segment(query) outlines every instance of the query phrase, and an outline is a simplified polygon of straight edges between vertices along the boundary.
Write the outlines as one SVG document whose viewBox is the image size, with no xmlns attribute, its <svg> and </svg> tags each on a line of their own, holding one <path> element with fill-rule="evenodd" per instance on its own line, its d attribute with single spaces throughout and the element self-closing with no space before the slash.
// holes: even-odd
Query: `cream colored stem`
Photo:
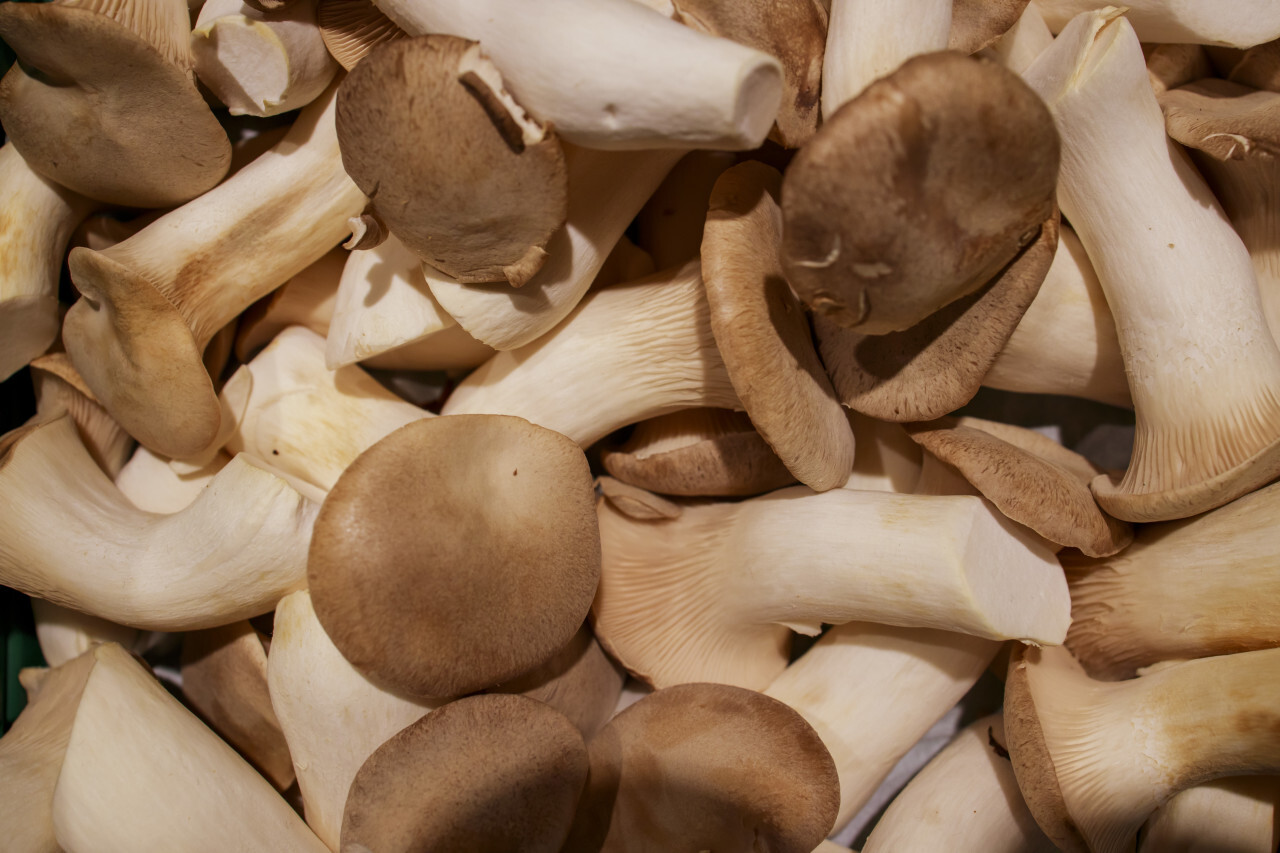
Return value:
<svg viewBox="0 0 1280 853">
<path fill-rule="evenodd" d="M 823 69 L 823 79 L 821 99 L 823 117 L 830 117 L 844 104 L 858 95 L 873 81 L 894 71 L 905 61 L 915 55 L 946 49 L 951 26 L 952 0 L 832 0 Z"/>
<path fill-rule="evenodd" d="M 726 40 L 703 35 L 628 0 L 542 0 L 533 6 L 522 0 L 378 0 L 377 7 L 409 34 L 446 33 L 479 41 L 517 100 L 537 118 L 552 123 L 564 140 L 596 148 L 629 149 L 664 147 L 745 150 L 761 145 L 775 118 L 783 92 L 780 63 L 768 55 Z"/>
<path fill-rule="evenodd" d="M 136 509 L 99 470 L 82 446 L 70 419 L 63 417 L 18 440 L 0 466 L 0 516 L 5 530 L 0 539 L 0 584 L 124 625 L 153 630 L 190 630 L 224 624 L 270 611 L 281 596 L 305 584 L 306 553 L 317 507 L 276 477 L 243 458 L 231 462 L 189 508 L 173 515 L 156 515 Z"/>
<path fill-rule="evenodd" d="M 700 407 L 741 408 L 711 334 L 708 306 L 696 261 L 679 269 L 661 272 L 640 281 L 611 287 L 590 295 L 549 336 L 512 352 L 501 352 L 480 367 L 456 388 L 441 414 L 483 413 L 516 415 L 564 434 L 585 447 L 622 426 L 683 408 Z"/>
<path fill-rule="evenodd" d="M 343 813 L 350 785 L 361 765 L 386 740 L 433 709 L 435 704 L 420 700 L 404 698 L 376 686 L 352 666 L 333 645 L 317 619 L 306 590 L 284 597 L 276 611 L 273 639 L 267 663 L 270 695 L 292 756 L 308 823 L 324 843 L 337 853 Z"/>
<path fill-rule="evenodd" d="M 1143 828 L 1138 853 L 1274 853 L 1280 843 L 1280 826 L 1277 822 L 1277 809 L 1280 804 L 1280 777 L 1266 776 L 1224 779 L 1191 788 L 1176 795 L 1158 809 Z"/>
<path fill-rule="evenodd" d="M 989 48 L 991 54 L 1003 65 L 1016 73 L 1021 74 L 1053 42 L 1053 35 L 1035 3 L 1028 3 L 1018 21 Z"/>
<path fill-rule="evenodd" d="M 1054 260 L 1036 296 L 983 381 L 988 387 L 1011 391 L 1075 396 L 1128 408 L 1133 406 L 1114 321 L 1094 268 L 1074 231 L 1063 225 Z"/>
<path fill-rule="evenodd" d="M 66 850 L 105 853 L 146 850 L 178 850 L 193 853 L 233 850 L 279 853 L 324 853 L 325 847 L 258 773 L 165 690 L 141 664 L 117 645 L 98 646 L 86 654 L 95 660 L 79 700 L 53 798 L 53 819 L 59 844 Z"/>
<path fill-rule="evenodd" d="M 1114 11 L 1079 16 L 1024 75 L 1049 106 L 1063 138 L 1058 200 L 1094 264 L 1114 317 L 1136 410 L 1137 428 L 1132 462 L 1120 486 L 1094 485 L 1100 502 L 1109 513 L 1133 521 L 1161 520 L 1195 514 L 1230 500 L 1280 473 L 1275 447 L 1280 440 L 1280 354 L 1265 325 L 1249 254 L 1201 178 L 1165 134 L 1163 117 L 1149 83 L 1141 48 L 1129 23 Z"/>
<path fill-rule="evenodd" d="M 4 199 L 4 214 L 0 219 L 0 381 L 4 380 L 47 350 L 57 337 L 59 324 L 58 281 L 66 246 L 73 229 L 98 204 L 46 180 L 30 169 L 11 142 L 0 148 L 0 198 Z"/>
<path fill-rule="evenodd" d="M 79 656 L 98 643 L 114 642 L 131 649 L 140 634 L 137 629 L 125 627 L 39 598 L 31 598 L 36 634 L 42 654 L 49 667 L 57 667 Z"/>
<path fill-rule="evenodd" d="M 877 823 L 861 853 L 902 853 L 906 851 L 948 850 L 952 853 L 1054 853 L 1058 848 L 1041 832 L 1024 801 L 1007 754 L 1001 714 L 994 714 L 973 722 L 927 764 L 898 795 Z"/>
<path fill-rule="evenodd" d="M 515 290 L 504 282 L 493 284 L 461 284 L 437 271 L 424 268 L 430 289 L 442 308 L 478 341 L 501 351 L 525 346 L 552 330 L 579 303 L 627 226 L 682 155 L 680 151 L 665 150 L 626 152 L 612 152 L 566 147 L 569 189 L 566 225 L 555 233 L 546 246 L 550 256 L 541 270 L 524 286 Z"/>
<path fill-rule="evenodd" d="M 1127 0 L 1124 4 L 1126 15 L 1142 42 L 1161 43 L 1194 43 L 1240 47 L 1248 47 L 1280 38 L 1280 9 L 1271 0 L 1235 0 L 1225 3 L 1220 0 Z M 1031 0 L 1039 9 L 1053 32 L 1058 33 L 1078 14 L 1112 5 L 1106 0 Z"/>
<path fill-rule="evenodd" d="M 832 755 L 840 781 L 840 810 L 834 826 L 843 826 L 858 812 L 901 758 L 972 687 L 998 649 L 1000 644 L 959 634 L 923 629 L 907 629 L 861 623 L 833 626 L 813 647 L 775 679 L 764 692 L 794 708 L 814 727 Z"/>
<path fill-rule="evenodd" d="M 340 68 L 326 48 L 316 21 L 316 0 L 297 0 L 281 10 L 265 13 L 237 0 L 208 0 L 202 8 L 191 37 L 192 53 L 197 75 L 229 109 L 232 115 L 272 116 L 302 107 L 319 97 Z"/>
</svg>

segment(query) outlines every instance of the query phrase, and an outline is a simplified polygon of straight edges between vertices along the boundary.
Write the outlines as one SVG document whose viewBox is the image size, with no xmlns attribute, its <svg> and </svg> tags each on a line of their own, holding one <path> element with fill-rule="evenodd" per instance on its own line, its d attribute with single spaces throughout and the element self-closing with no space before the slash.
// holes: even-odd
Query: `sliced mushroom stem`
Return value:
<svg viewBox="0 0 1280 853">
<path fill-rule="evenodd" d="M 375 5 L 409 34 L 446 33 L 481 42 L 518 101 L 541 120 L 551 122 L 566 140 L 595 148 L 630 149 L 663 147 L 744 150 L 760 146 L 774 121 L 782 95 L 782 66 L 767 54 L 724 39 L 704 35 L 628 0 L 545 0 L 534 8 L 521 0 L 441 0 L 428 4 L 402 0 L 378 0 Z"/>
<path fill-rule="evenodd" d="M 697 261 L 592 294 L 548 337 L 510 352 L 500 352 L 460 383 L 444 406 L 441 414 L 513 414 L 562 433 L 585 447 L 622 426 L 684 408 L 702 406 L 733 408 L 741 407 L 712 335 L 706 298 Z"/>
<path fill-rule="evenodd" d="M 5 199 L 5 213 L 0 231 L 0 256 L 5 260 L 0 275 L 0 382 L 7 378 L 47 350 L 57 337 L 59 324 L 58 282 L 64 252 L 73 230 L 94 207 L 95 203 L 42 177 L 30 168 L 11 142 L 0 148 L 0 196 Z"/>
<path fill-rule="evenodd" d="M 947 49 L 950 32 L 953 0 L 832 0 L 823 68 L 821 101 L 823 118 L 828 119 L 844 104 L 858 95 L 873 81 L 890 73 L 908 59 L 919 54 Z"/>
<path fill-rule="evenodd" d="M 232 115 L 272 116 L 304 106 L 322 94 L 340 68 L 327 49 L 316 21 L 316 0 L 302 0 L 280 10 L 263 11 L 239 0 L 208 0 L 203 5 L 191 37 L 194 68 L 201 81 L 227 106 Z"/>
<path fill-rule="evenodd" d="M 1141 41 L 1151 43 L 1189 43 L 1249 47 L 1280 38 L 1280 9 L 1265 0 L 1245 0 L 1241 2 L 1224 4 L 1217 0 L 1126 0 L 1124 14 L 1131 22 Z M 1033 0 L 1053 32 L 1058 33 L 1077 15 L 1111 5 L 1105 0 Z"/>
<path fill-rule="evenodd" d="M 129 239 L 101 252 L 74 249 L 69 260 L 73 279 L 85 298 L 72 307 L 63 326 L 67 351 L 94 393 L 126 430 L 151 449 L 176 459 L 196 455 L 210 446 L 221 426 L 217 396 L 199 355 L 214 334 L 248 306 L 325 254 L 348 232 L 347 220 L 361 212 L 368 201 L 343 170 L 334 124 L 334 88 L 305 109 L 281 142 L 214 190 L 168 214 Z"/>
<path fill-rule="evenodd" d="M 762 692 L 795 708 L 816 730 L 833 757 L 840 780 L 840 807 L 835 826 L 843 826 L 865 805 L 897 763 L 943 715 L 958 702 L 982 674 L 999 647 L 999 643 L 949 632 L 861 623 L 850 623 L 833 627 Z"/>
<path fill-rule="evenodd" d="M 1027 72 L 1026 79 L 1046 99 L 1062 134 L 1063 157 L 1058 199 L 1094 264 L 1115 320 L 1137 420 L 1133 459 L 1119 484 L 1101 476 L 1092 485 L 1099 502 L 1110 515 L 1132 521 L 1154 521 L 1188 516 L 1222 505 L 1280 474 L 1280 352 L 1266 327 L 1249 254 L 1201 178 L 1167 138 L 1136 34 L 1116 9 L 1079 16 Z"/>
<path fill-rule="evenodd" d="M 861 853 L 889 853 L 943 849 L 961 853 L 1053 853 L 1058 849 L 1041 831 L 1023 800 L 1009 759 L 1001 714 L 985 716 L 966 727 L 909 782 L 878 820 Z"/>
<path fill-rule="evenodd" d="M 1052 553 L 979 498 L 918 496 L 841 489 L 819 494 L 797 486 L 738 503 L 690 503 L 671 521 L 635 521 L 602 501 L 599 513 L 604 560 L 601 583 L 593 610 L 597 637 L 633 674 L 659 686 L 685 681 L 712 680 L 760 689 L 784 668 L 790 629 L 815 636 L 822 625 L 858 621 L 955 631 L 992 639 L 1017 638 L 1056 645 L 1065 637 L 1069 610 L 1065 580 Z"/>
<path fill-rule="evenodd" d="M 1092 681 L 1063 647 L 1024 651 L 1021 661 L 1015 656 L 1006 689 L 1005 718 L 1011 756 L 1020 786 L 1035 817 L 1048 836 L 1065 849 L 1117 853 L 1134 849 L 1135 834 L 1155 809 L 1179 791 L 1218 778 L 1242 775 L 1275 775 L 1280 772 L 1280 678 L 1280 648 L 1168 664 L 1137 679 L 1112 683 Z"/>
<path fill-rule="evenodd" d="M 82 445 L 70 419 L 66 417 L 8 434 L 0 464 L 0 516 L 5 527 L 0 546 L 0 582 L 26 593 L 124 625 L 160 631 L 188 630 L 219 625 L 269 612 L 281 596 L 305 584 L 306 550 L 318 506 L 243 456 L 227 465 L 186 511 L 160 516 L 136 509 L 102 473 Z"/>
</svg>

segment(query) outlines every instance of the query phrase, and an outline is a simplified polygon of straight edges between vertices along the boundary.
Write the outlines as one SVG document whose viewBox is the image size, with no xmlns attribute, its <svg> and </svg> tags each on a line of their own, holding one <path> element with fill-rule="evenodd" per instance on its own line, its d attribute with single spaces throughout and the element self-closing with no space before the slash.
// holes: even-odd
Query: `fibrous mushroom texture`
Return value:
<svg viewBox="0 0 1280 853">
<path fill-rule="evenodd" d="M 423 36 L 382 45 L 359 63 L 339 89 L 338 128 L 344 166 L 394 234 L 432 266 L 463 282 L 507 281 L 516 287 L 525 284 L 545 263 L 547 242 L 567 216 L 567 175 L 563 150 L 548 126 L 530 117 L 503 88 L 502 77 L 476 43 L 450 36 Z"/>
<path fill-rule="evenodd" d="M 949 51 L 919 56 L 873 84 L 829 118 L 814 139 L 796 156 L 784 180 L 782 199 L 784 226 L 782 257 L 788 280 L 814 312 L 867 335 L 904 330 L 944 305 L 981 287 L 1039 234 L 1039 225 L 1052 216 L 1059 155 L 1058 135 L 1045 105 L 1016 75 L 998 66 Z"/>
<path fill-rule="evenodd" d="M 408 424 L 367 450 L 344 472 L 321 509 L 309 559 L 308 578 L 317 616 L 345 657 L 374 680 L 417 696 L 456 696 L 492 686 L 544 663 L 568 642 L 585 619 L 600 575 L 600 547 L 591 477 L 584 453 L 563 435 L 510 416 L 447 416 Z"/>
</svg>

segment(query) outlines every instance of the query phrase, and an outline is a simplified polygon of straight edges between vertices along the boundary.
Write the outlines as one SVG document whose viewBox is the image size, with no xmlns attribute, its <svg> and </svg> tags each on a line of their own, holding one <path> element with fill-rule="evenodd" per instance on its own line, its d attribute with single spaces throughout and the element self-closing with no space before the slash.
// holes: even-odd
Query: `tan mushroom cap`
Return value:
<svg viewBox="0 0 1280 853">
<path fill-rule="evenodd" d="M 905 330 L 945 305 L 980 288 L 1036 237 L 1041 224 L 1052 216 L 1059 159 L 1059 136 L 1044 102 L 1014 73 L 988 61 L 948 51 L 916 56 L 839 109 L 793 161 L 784 180 L 782 206 L 784 218 L 783 265 L 792 286 L 814 313 L 865 335 Z"/>
<path fill-rule="evenodd" d="M 1030 0 L 955 0 L 952 6 L 951 29 L 948 41 L 948 49 L 968 54 L 972 54 L 989 46 L 1012 28 L 1017 23 Z"/>
<path fill-rule="evenodd" d="M 724 171 L 712 191 L 701 251 L 702 269 L 710 312 L 711 328 L 732 383 L 753 424 L 796 478 L 818 492 L 838 487 L 847 480 L 854 461 L 854 436 L 844 411 L 813 346 L 807 315 L 787 284 L 778 259 L 782 228 L 782 214 L 774 199 L 783 181 L 777 170 L 759 162 L 747 161 Z"/>
<path fill-rule="evenodd" d="M 1220 161 L 1240 159 L 1260 153 L 1274 156 L 1280 149 L 1280 94 L 1214 78 L 1207 78 L 1161 93 L 1159 101 L 1165 116 L 1167 133 L 1177 142 L 1205 153 Z"/>
<path fill-rule="evenodd" d="M 946 305 L 905 331 L 873 336 L 842 327 L 835 318 L 818 313 L 813 318 L 821 355 L 836 391 L 847 407 L 877 419 L 895 422 L 932 419 L 952 411 L 971 400 L 1036 295 L 1054 259 L 1059 230 L 1056 208 L 1040 226 L 1035 240 L 983 288 Z"/>
<path fill-rule="evenodd" d="M 945 418 L 933 422 L 908 425 L 907 430 L 914 440 L 939 459 L 955 468 L 1006 516 L 1031 528 L 1051 542 L 1080 549 L 1085 554 L 1097 557 L 1114 555 L 1133 541 L 1133 525 L 1111 518 L 1098 507 L 1087 484 L 1070 470 L 985 431 Z"/>
<path fill-rule="evenodd" d="M 319 0 L 316 9 L 316 18 L 326 47 L 334 58 L 345 69 L 349 71 L 374 48 L 382 43 L 408 37 L 406 33 L 386 16 L 369 0 Z"/>
<path fill-rule="evenodd" d="M 353 781 L 343 817 L 341 851 L 468 851 L 472 853 L 557 853 L 567 836 L 588 772 L 587 750 L 581 734 L 565 716 L 542 702 L 516 695 L 492 694 L 463 698 L 443 706 L 397 733 L 366 760 Z"/>
<path fill-rule="evenodd" d="M 815 0 L 776 0 L 726 3 L 721 0 L 672 0 L 675 19 L 695 29 L 764 51 L 779 60 L 783 71 L 782 101 L 771 137 L 787 148 L 798 148 L 814 135 L 818 126 L 822 65 L 827 35 L 827 11 Z"/>
<path fill-rule="evenodd" d="M 72 364 L 65 352 L 47 353 L 33 360 L 29 365 L 37 400 L 37 410 L 40 418 L 47 418 L 65 410 L 73 419 L 86 449 L 104 472 L 114 478 L 129 460 L 134 448 L 133 440 L 97 401 L 92 392 Z"/>
<path fill-rule="evenodd" d="M 794 484 L 796 480 L 752 424 L 746 413 L 726 409 L 699 408 L 683 410 L 640 422 L 621 445 L 605 445 L 601 450 L 601 459 L 606 470 L 620 481 L 657 493 L 684 496 L 751 496 Z"/>
<path fill-rule="evenodd" d="M 308 578 L 317 617 L 341 653 L 365 675 L 387 686 L 415 696 L 456 696 L 498 684 L 546 662 L 568 642 L 587 616 L 599 578 L 601 555 L 591 474 L 584 453 L 565 436 L 512 416 L 462 415 L 433 418 L 403 426 L 361 454 L 342 475 L 321 508 L 311 545 Z"/>
<path fill-rule="evenodd" d="M 568 182 L 563 149 L 550 127 L 536 122 L 504 91 L 501 76 L 474 41 L 434 34 L 381 44 L 353 69 L 338 91 L 337 125 L 344 166 L 390 230 L 429 264 L 464 284 L 505 280 L 518 288 L 535 275 L 547 259 L 546 243 L 566 221 Z"/>
<path fill-rule="evenodd" d="M 839 807 L 839 784 L 833 760 L 814 729 L 792 707 L 757 692 L 724 684 L 689 683 L 658 690 L 618 714 L 590 744 L 591 774 L 575 830 L 565 851 L 598 850 L 610 853 L 668 850 L 713 851 L 767 850 L 773 853 L 812 853 L 831 829 Z"/>
<path fill-rule="evenodd" d="M 144 38 L 95 8 L 61 3 L 19 3 L 0 5 L 0 35 L 20 58 L 0 83 L 0 118 L 7 133 L 34 171 L 81 194 L 107 203 L 143 207 L 166 207 L 189 200 L 218 184 L 230 167 L 230 141 L 195 86 L 188 70 Z"/>
</svg>

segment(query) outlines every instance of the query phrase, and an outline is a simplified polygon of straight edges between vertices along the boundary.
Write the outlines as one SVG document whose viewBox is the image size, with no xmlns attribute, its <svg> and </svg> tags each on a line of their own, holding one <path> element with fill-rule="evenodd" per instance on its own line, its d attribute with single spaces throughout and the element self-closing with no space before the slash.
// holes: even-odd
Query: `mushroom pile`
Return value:
<svg viewBox="0 0 1280 853">
<path fill-rule="evenodd" d="M 0 741 L 0 846 L 18 851 L 838 851 L 996 851 L 1277 850 L 1280 785 L 1280 333 L 1280 6 L 1255 0 L 1134 0 L 1126 10 L 1087 0 L 205 0 L 0 2 L 0 35 L 18 57 L 1 82 L 0 379 L 31 377 L 36 414 L 0 439 L 0 583 L 30 596 L 46 667 L 22 671 L 28 705 Z M 1104 468 L 1029 424 L 990 419 L 971 405 L 983 387 L 1127 415 L 1135 426 L 1126 468 Z M 993 677 L 1004 695 L 902 786 L 886 780 L 931 729 Z M 182 636 L 165 685 L 150 670 L 157 631 Z"/>
</svg>

